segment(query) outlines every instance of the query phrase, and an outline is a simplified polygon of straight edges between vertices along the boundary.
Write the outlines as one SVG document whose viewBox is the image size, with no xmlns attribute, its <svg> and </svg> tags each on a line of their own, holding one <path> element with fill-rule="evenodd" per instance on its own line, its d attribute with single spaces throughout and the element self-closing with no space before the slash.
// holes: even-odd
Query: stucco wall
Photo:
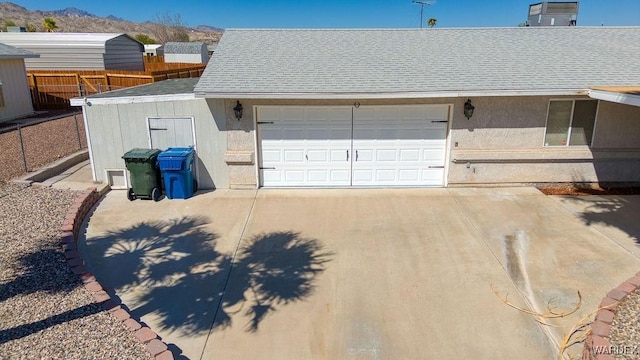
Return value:
<svg viewBox="0 0 640 360">
<path fill-rule="evenodd" d="M 98 181 L 106 182 L 105 169 L 125 169 L 125 164 L 121 157 L 127 151 L 135 147 L 146 148 L 150 147 L 146 120 L 149 117 L 194 117 L 195 123 L 196 144 L 198 159 L 198 171 L 199 189 L 229 188 L 228 168 L 224 161 L 224 156 L 227 146 L 226 128 L 223 101 L 217 100 L 194 99 L 190 100 L 163 101 L 142 103 L 100 105 L 84 106 L 88 125 L 91 153 L 95 175 Z"/>
<path fill-rule="evenodd" d="M 597 118 L 593 146 L 544 147 L 544 139 L 548 105 L 550 99 L 589 99 L 585 97 L 542 97 L 480 97 L 471 99 L 475 109 L 473 117 L 467 121 L 462 111 L 466 98 L 359 100 L 241 100 L 244 110 L 243 119 L 238 122 L 234 117 L 232 108 L 236 105 L 236 100 L 225 100 L 227 132 L 227 158 L 240 159 L 244 161 L 228 162 L 231 187 L 256 187 L 258 183 L 256 140 L 254 122 L 254 106 L 267 105 L 352 105 L 357 102 L 361 105 L 432 104 L 453 104 L 452 120 L 450 124 L 449 143 L 448 186 L 521 184 L 567 182 L 640 182 L 640 108 L 604 102 L 600 102 Z"/>
<path fill-rule="evenodd" d="M 556 97 L 513 97 L 509 98 L 478 98 L 472 100 L 477 110 L 469 121 L 456 112 L 452 123 L 450 163 L 448 178 L 450 186 L 472 184 L 499 184 L 577 182 L 640 182 L 640 108 L 600 101 L 592 146 L 543 147 L 548 103 L 552 99 L 563 99 Z M 588 99 L 583 97 L 565 99 Z"/>
</svg>

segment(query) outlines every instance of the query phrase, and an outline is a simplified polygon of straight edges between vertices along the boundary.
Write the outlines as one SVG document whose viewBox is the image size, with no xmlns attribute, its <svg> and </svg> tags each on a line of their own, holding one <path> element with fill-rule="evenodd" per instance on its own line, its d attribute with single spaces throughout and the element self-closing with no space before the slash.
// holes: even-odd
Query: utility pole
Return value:
<svg viewBox="0 0 640 360">
<path fill-rule="evenodd" d="M 436 2 L 434 1 L 419 1 L 413 0 L 412 3 L 416 4 L 421 6 L 420 19 L 420 28 L 423 28 L 423 9 L 425 5 L 431 5 Z"/>
</svg>

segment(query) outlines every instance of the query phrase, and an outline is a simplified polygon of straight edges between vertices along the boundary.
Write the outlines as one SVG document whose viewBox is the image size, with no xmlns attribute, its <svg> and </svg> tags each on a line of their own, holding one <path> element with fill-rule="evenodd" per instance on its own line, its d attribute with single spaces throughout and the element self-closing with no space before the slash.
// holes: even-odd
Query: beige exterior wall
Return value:
<svg viewBox="0 0 640 360">
<path fill-rule="evenodd" d="M 24 59 L 4 59 L 0 61 L 0 81 L 2 84 L 2 92 L 4 100 L 4 107 L 0 107 L 0 123 L 23 116 L 32 114 L 33 110 L 32 101 L 30 92 L 24 63 Z"/>
<path fill-rule="evenodd" d="M 257 166 L 259 153 L 256 149 L 256 138 L 254 112 L 255 106 L 266 105 L 353 105 L 357 102 L 363 105 L 432 104 L 454 104 L 450 125 L 449 142 L 448 186 L 483 185 L 502 185 L 563 182 L 640 182 L 640 108 L 601 101 L 598 110 L 593 146 L 544 147 L 544 139 L 548 104 L 551 99 L 589 99 L 585 97 L 541 97 L 485 97 L 471 98 L 476 111 L 469 121 L 464 116 L 462 110 L 466 98 L 355 100 L 241 100 L 244 110 L 242 121 L 235 120 L 232 108 L 236 105 L 236 100 L 225 100 L 227 135 L 227 149 L 225 157 L 229 170 L 229 183 L 231 188 L 255 188 L 259 182 Z"/>
<path fill-rule="evenodd" d="M 451 146 L 449 176 L 449 186 L 476 184 L 517 184 L 571 182 L 575 183 L 620 182 L 640 182 L 640 108 L 601 101 L 598 110 L 592 146 L 544 147 L 548 102 L 552 99 L 563 99 L 558 97 L 514 97 L 510 98 L 482 98 L 472 99 L 476 109 L 473 118 L 468 121 L 458 113 L 454 118 L 451 134 Z M 564 97 L 568 99 L 588 99 L 585 97 Z"/>
</svg>

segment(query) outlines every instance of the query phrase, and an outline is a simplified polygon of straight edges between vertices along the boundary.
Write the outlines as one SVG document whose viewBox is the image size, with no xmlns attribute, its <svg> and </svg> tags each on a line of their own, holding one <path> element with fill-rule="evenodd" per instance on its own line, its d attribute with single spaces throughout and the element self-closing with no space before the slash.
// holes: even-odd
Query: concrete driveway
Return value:
<svg viewBox="0 0 640 360">
<path fill-rule="evenodd" d="M 599 227 L 589 220 L 587 198 L 578 202 L 570 198 L 548 197 L 531 188 L 500 189 L 379 189 L 220 191 L 199 194 L 190 200 L 128 201 L 123 191 L 111 191 L 101 202 L 86 226 L 86 237 L 79 243 L 81 254 L 100 281 L 129 307 L 133 315 L 149 325 L 172 347 L 172 351 L 190 359 L 443 359 L 547 359 L 556 357 L 559 343 L 567 330 L 596 307 L 608 291 L 640 270 L 633 216 L 620 214 L 639 208 L 640 197 L 628 197 L 607 220 L 605 209 L 598 219 Z M 555 327 L 539 324 L 533 317 L 504 304 L 492 289 L 515 305 L 541 312 L 572 310 L 582 294 L 582 305 L 576 313 L 564 318 L 546 320 Z M 570 353 L 579 353 L 582 346 L 575 346 Z"/>
</svg>

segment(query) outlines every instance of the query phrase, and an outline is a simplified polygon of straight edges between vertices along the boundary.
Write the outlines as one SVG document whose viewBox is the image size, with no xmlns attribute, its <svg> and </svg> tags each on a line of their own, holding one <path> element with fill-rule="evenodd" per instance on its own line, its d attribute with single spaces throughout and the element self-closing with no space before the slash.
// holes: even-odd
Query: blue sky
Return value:
<svg viewBox="0 0 640 360">
<path fill-rule="evenodd" d="M 135 1 L 127 0 L 92 1 L 79 0 L 12 0 L 17 4 L 32 10 L 56 10 L 68 7 L 76 7 L 100 16 L 114 15 L 132 21 L 152 20 L 155 14 L 166 12 L 179 13 L 187 25 L 192 26 L 203 24 L 224 28 L 403 28 L 420 27 L 420 6 L 412 4 L 411 0 L 323 0 L 302 0 L 294 1 L 276 0 L 268 1 L 246 0 L 191 0 L 182 2 L 173 0 Z M 529 4 L 539 2 L 535 0 L 438 0 L 432 5 L 424 7 L 424 19 L 437 18 L 437 27 L 494 27 L 515 26 L 526 19 Z M 640 26 L 640 0 L 581 0 L 578 18 L 578 26 L 623 26 L 627 25 Z"/>
</svg>

